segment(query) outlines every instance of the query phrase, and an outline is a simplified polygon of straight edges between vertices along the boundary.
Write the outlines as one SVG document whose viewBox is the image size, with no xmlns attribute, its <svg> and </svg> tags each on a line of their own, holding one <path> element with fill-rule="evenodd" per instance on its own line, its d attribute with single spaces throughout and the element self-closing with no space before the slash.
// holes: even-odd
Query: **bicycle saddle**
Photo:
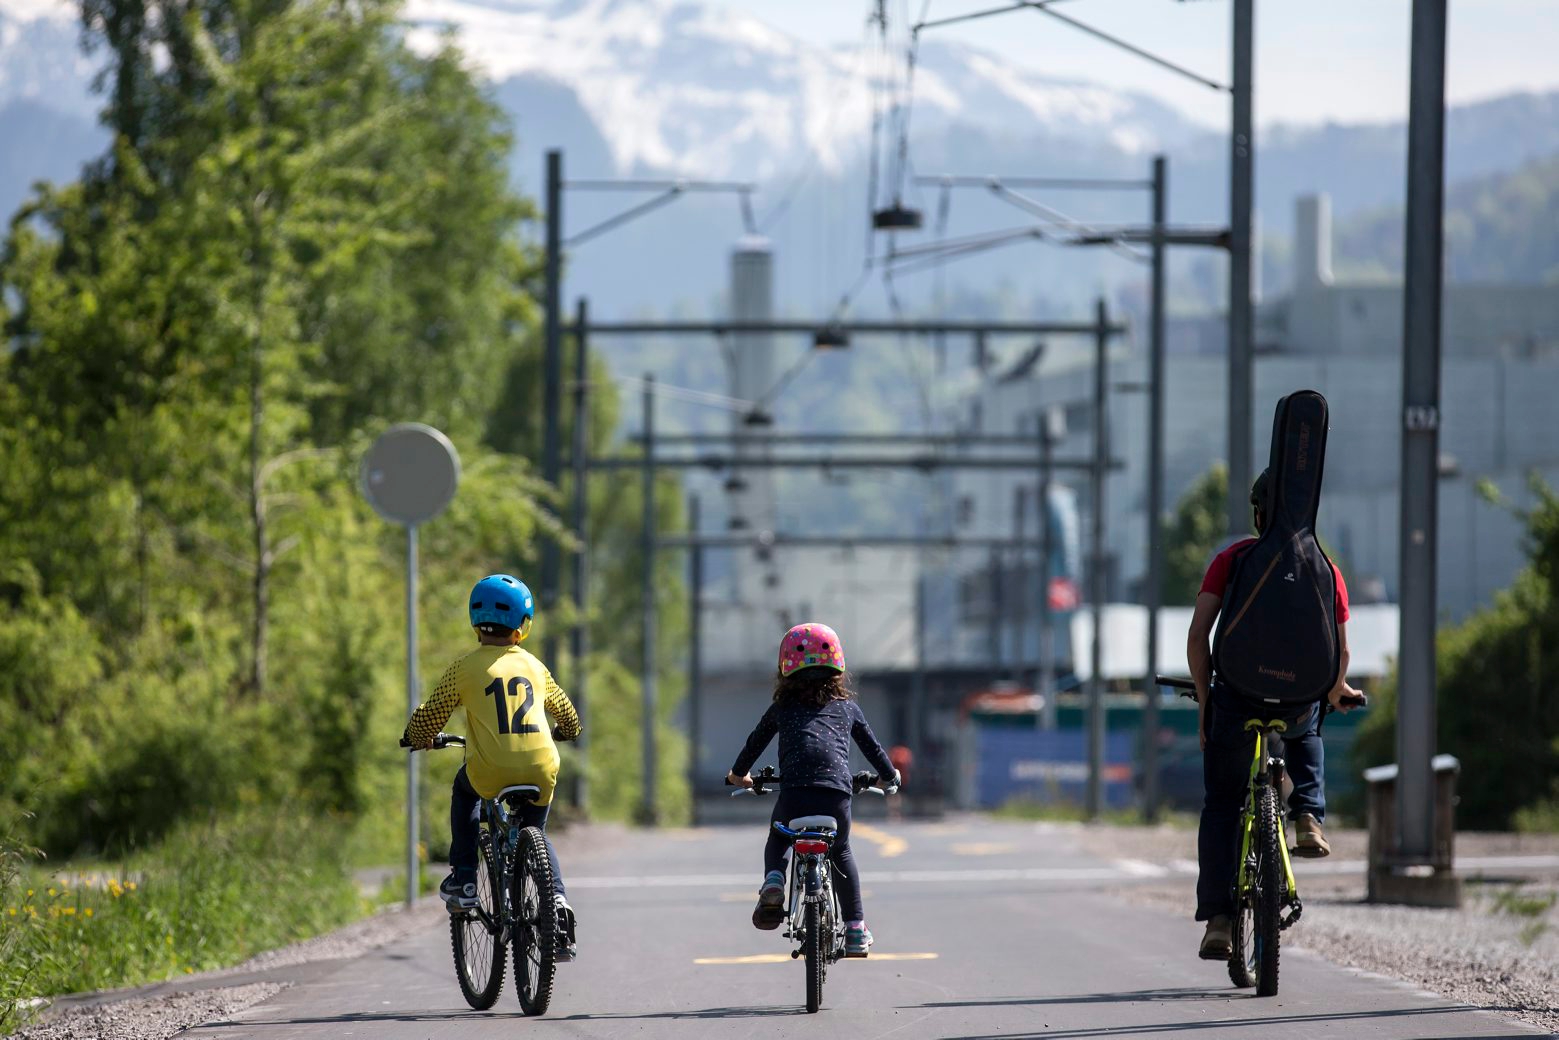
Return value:
<svg viewBox="0 0 1559 1040">
<path fill-rule="evenodd" d="M 508 803 L 521 802 L 538 803 L 540 798 L 541 790 L 537 785 L 511 785 L 499 791 L 495 800 Z"/>
<path fill-rule="evenodd" d="M 834 817 L 822 815 L 815 815 L 792 819 L 789 823 L 789 829 L 797 831 L 823 831 L 838 832 L 838 823 Z"/>
</svg>

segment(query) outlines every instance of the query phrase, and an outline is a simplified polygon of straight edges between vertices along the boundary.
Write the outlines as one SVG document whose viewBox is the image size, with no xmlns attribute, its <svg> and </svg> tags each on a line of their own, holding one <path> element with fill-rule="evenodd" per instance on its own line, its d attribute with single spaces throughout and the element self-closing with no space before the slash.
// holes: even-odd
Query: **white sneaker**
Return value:
<svg viewBox="0 0 1559 1040">
<path fill-rule="evenodd" d="M 554 957 L 557 962 L 572 962 L 577 955 L 575 932 L 575 915 L 573 909 L 562 894 L 555 896 L 555 910 L 557 921 L 557 949 Z"/>
</svg>

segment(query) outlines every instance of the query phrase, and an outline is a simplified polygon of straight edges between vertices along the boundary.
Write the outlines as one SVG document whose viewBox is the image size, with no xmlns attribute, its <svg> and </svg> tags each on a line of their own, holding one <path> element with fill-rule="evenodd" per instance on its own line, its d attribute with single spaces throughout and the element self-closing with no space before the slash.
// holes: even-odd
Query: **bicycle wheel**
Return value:
<svg viewBox="0 0 1559 1040">
<path fill-rule="evenodd" d="M 545 1014 L 550 1003 L 556 963 L 557 915 L 555 904 L 555 886 L 544 836 L 540 828 L 528 827 L 521 830 L 513 880 L 513 933 L 515 982 L 522 1011 L 527 1015 L 534 1016 Z"/>
<path fill-rule="evenodd" d="M 1243 901 L 1237 904 L 1232 923 L 1231 950 L 1228 966 L 1230 980 L 1236 987 L 1249 988 L 1256 985 L 1257 947 L 1254 936 L 1255 927 L 1253 907 L 1249 901 Z"/>
<path fill-rule="evenodd" d="M 804 916 L 806 933 L 803 948 L 806 971 L 806 1012 L 815 1013 L 819 1010 L 826 976 L 826 964 L 829 948 L 830 937 L 824 935 L 825 919 L 821 902 L 813 901 L 805 904 Z"/>
<path fill-rule="evenodd" d="M 1258 996 L 1275 996 L 1278 991 L 1280 944 L 1280 915 L 1288 892 L 1280 845 L 1284 839 L 1277 792 L 1272 786 L 1264 786 L 1258 792 L 1256 829 L 1257 853 L 1255 932 L 1255 952 Z"/>
<path fill-rule="evenodd" d="M 502 905 L 498 895 L 502 892 L 501 869 L 494 856 L 490 833 L 484 830 L 478 840 L 479 862 L 477 874 L 477 909 L 461 911 L 450 916 L 452 947 L 457 977 L 463 996 L 474 1010 L 487 1010 L 495 1004 L 501 991 L 505 966 L 506 948 L 501 940 Z"/>
</svg>

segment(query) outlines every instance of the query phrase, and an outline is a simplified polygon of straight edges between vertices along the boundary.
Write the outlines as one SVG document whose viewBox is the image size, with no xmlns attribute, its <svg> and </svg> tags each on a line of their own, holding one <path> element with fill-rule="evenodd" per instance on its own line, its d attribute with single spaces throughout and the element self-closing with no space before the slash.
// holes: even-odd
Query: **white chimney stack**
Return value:
<svg viewBox="0 0 1559 1040">
<path fill-rule="evenodd" d="M 1293 264 L 1293 288 L 1296 293 L 1306 293 L 1330 286 L 1333 282 L 1332 261 L 1332 221 L 1330 199 L 1326 193 L 1297 197 L 1295 207 Z"/>
</svg>

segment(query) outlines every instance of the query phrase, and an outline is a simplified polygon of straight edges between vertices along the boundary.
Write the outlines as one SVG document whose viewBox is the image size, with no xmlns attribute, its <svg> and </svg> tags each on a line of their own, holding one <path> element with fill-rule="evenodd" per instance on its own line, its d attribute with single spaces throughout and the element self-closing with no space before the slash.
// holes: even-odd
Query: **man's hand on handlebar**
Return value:
<svg viewBox="0 0 1559 1040">
<path fill-rule="evenodd" d="M 885 791 L 897 791 L 902 785 L 902 779 L 900 771 L 895 769 L 891 777 L 878 776 L 878 783 Z"/>
<path fill-rule="evenodd" d="M 745 788 L 751 788 L 755 785 L 752 776 L 749 774 L 738 776 L 733 772 L 728 772 L 726 779 L 727 785 Z"/>
<path fill-rule="evenodd" d="M 1328 696 L 1328 700 L 1332 709 L 1348 712 L 1367 705 L 1368 701 L 1367 696 L 1361 691 L 1352 687 L 1344 680 L 1337 685 Z"/>
</svg>

